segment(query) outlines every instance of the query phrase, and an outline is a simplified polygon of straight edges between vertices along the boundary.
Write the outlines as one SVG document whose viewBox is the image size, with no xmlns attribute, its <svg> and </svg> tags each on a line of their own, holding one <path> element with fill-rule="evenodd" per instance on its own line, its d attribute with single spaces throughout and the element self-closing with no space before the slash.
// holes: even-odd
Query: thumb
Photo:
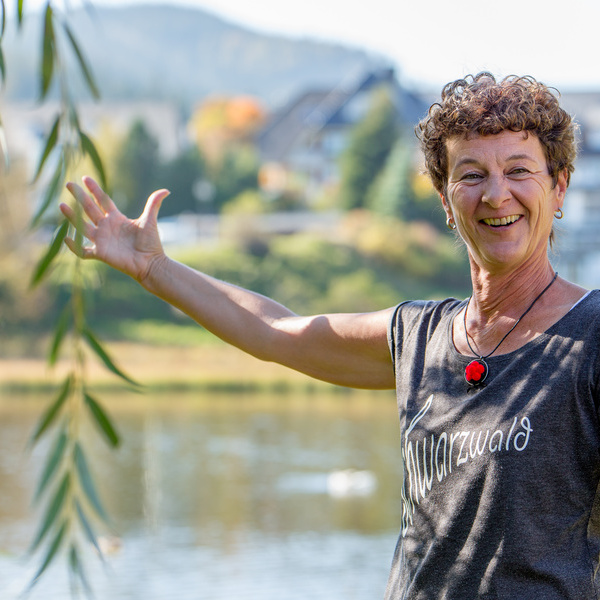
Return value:
<svg viewBox="0 0 600 600">
<path fill-rule="evenodd" d="M 170 193 L 167 189 L 162 189 L 154 192 L 150 195 L 147 201 L 143 212 L 140 219 L 145 221 L 152 220 L 157 221 L 159 211 L 163 201 Z"/>
</svg>

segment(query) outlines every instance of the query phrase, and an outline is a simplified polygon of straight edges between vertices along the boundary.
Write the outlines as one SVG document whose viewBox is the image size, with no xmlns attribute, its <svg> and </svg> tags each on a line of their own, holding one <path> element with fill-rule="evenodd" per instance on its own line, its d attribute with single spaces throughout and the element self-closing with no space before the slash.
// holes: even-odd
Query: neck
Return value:
<svg viewBox="0 0 600 600">
<path fill-rule="evenodd" d="M 485 327 L 488 323 L 492 323 L 501 317 L 518 318 L 534 299 L 550 282 L 556 273 L 547 259 L 543 266 L 529 267 L 525 265 L 514 271 L 503 273 L 492 273 L 472 264 L 471 269 L 473 288 L 473 292 L 469 310 L 469 317 L 476 320 L 479 327 Z"/>
<path fill-rule="evenodd" d="M 506 352 L 518 347 L 539 333 L 541 324 L 536 324 L 537 319 L 551 300 L 551 292 L 555 292 L 556 284 L 544 291 L 554 278 L 555 272 L 548 261 L 543 267 L 533 270 L 523 267 L 510 273 L 492 273 L 472 268 L 473 282 L 473 293 L 466 311 L 454 329 L 456 346 L 462 353 L 481 356 Z"/>
</svg>

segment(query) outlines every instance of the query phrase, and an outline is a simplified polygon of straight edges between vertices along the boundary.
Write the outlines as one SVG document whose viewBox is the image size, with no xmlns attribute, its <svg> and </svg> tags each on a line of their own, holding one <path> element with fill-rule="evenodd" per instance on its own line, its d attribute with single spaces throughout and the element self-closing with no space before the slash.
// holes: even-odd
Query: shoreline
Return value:
<svg viewBox="0 0 600 600">
<path fill-rule="evenodd" d="M 106 348 L 115 365 L 127 375 L 141 385 L 141 392 L 169 389 L 180 390 L 198 390 L 220 392 L 262 392 L 323 391 L 352 392 L 352 390 L 319 381 L 277 364 L 261 361 L 225 344 L 203 345 L 193 347 L 173 346 L 157 346 L 127 342 L 111 342 Z M 0 358 L 0 392 L 51 392 L 59 386 L 73 366 L 69 358 L 62 358 L 51 368 L 43 357 Z M 85 369 L 87 382 L 91 388 L 104 390 L 127 389 L 133 388 L 107 369 L 96 355 L 87 352 Z"/>
</svg>

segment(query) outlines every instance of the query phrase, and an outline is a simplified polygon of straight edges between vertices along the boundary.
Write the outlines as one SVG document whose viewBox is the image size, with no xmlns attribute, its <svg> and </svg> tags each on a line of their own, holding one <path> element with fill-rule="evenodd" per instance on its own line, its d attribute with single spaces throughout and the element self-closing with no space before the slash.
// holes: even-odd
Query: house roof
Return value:
<svg viewBox="0 0 600 600">
<path fill-rule="evenodd" d="M 415 94 L 402 88 L 398 83 L 393 68 L 384 70 L 351 74 L 343 80 L 334 88 L 325 90 L 309 90 L 300 95 L 273 115 L 259 136 L 258 143 L 262 158 L 266 160 L 281 160 L 292 149 L 299 138 L 313 133 L 317 133 L 326 127 L 339 126 L 349 126 L 354 124 L 343 109 L 359 93 L 382 84 L 388 84 L 393 88 L 400 123 L 414 125 L 426 110 L 425 103 Z"/>
</svg>

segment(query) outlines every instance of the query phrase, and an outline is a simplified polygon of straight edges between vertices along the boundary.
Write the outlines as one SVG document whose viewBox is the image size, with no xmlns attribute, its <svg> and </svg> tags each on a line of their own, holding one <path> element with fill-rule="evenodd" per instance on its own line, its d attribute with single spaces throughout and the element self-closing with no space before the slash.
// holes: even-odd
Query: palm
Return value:
<svg viewBox="0 0 600 600">
<path fill-rule="evenodd" d="M 95 254 L 98 259 L 140 280 L 147 269 L 146 265 L 151 259 L 162 251 L 157 229 L 156 222 L 142 221 L 142 219 L 130 220 L 117 210 L 106 215 L 104 219 L 97 224 L 95 237 L 93 241 L 95 245 Z"/>
<path fill-rule="evenodd" d="M 138 219 L 132 220 L 121 213 L 110 199 L 93 180 L 85 177 L 84 182 L 91 195 L 78 186 L 69 183 L 68 189 L 81 205 L 90 222 L 81 223 L 73 209 L 66 205 L 61 205 L 61 210 L 65 215 L 93 245 L 77 248 L 73 240 L 67 240 L 69 247 L 84 258 L 95 258 L 141 281 L 146 275 L 152 261 L 163 254 L 157 227 L 157 217 L 160 204 L 168 192 L 163 190 L 154 193 L 149 199 L 143 214 Z"/>
</svg>

